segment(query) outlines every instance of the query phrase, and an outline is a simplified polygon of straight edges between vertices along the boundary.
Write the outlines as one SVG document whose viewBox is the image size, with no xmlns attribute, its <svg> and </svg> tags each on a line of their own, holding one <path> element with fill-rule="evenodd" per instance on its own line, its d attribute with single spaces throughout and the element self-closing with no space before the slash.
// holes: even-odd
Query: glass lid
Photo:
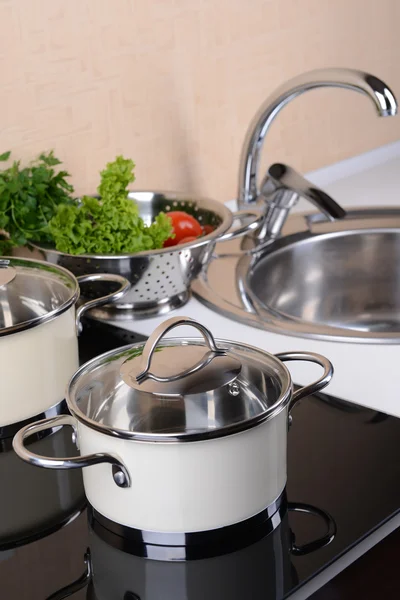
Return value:
<svg viewBox="0 0 400 600">
<path fill-rule="evenodd" d="M 89 426 L 112 436 L 154 442 L 201 440 L 235 433 L 249 428 L 275 415 L 286 406 L 291 394 L 291 379 L 286 367 L 274 356 L 247 345 L 215 339 L 205 327 L 189 318 L 175 317 L 159 326 L 145 344 L 137 344 L 115 350 L 94 359 L 82 367 L 71 380 L 68 391 L 68 406 L 77 419 Z M 192 325 L 203 334 L 204 339 L 190 338 L 162 338 L 166 332 L 179 325 Z"/>
<path fill-rule="evenodd" d="M 3 256 L 0 260 L 0 336 L 11 334 L 38 325 L 51 319 L 70 307 L 78 299 L 79 289 L 77 281 L 73 275 L 65 269 L 45 262 Z"/>
</svg>

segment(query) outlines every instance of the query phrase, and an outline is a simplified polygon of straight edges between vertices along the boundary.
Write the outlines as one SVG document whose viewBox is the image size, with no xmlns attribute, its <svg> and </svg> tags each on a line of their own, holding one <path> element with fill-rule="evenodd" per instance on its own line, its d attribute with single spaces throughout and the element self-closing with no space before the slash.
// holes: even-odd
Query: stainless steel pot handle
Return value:
<svg viewBox="0 0 400 600">
<path fill-rule="evenodd" d="M 93 274 L 89 274 L 76 277 L 79 284 L 89 282 L 115 282 L 121 284 L 118 290 L 101 297 L 87 301 L 78 308 L 76 312 L 76 329 L 78 336 L 82 329 L 81 319 L 83 314 L 89 310 L 98 306 L 117 301 L 130 289 L 131 285 L 129 281 L 124 277 L 118 274 L 100 273 Z"/>
<path fill-rule="evenodd" d="M 326 527 L 326 533 L 320 537 L 316 539 L 301 545 L 296 544 L 293 532 L 290 552 L 295 556 L 303 556 L 322 548 L 332 542 L 336 535 L 337 531 L 337 527 L 333 518 L 330 514 L 323 510 L 308 504 L 302 503 L 292 503 L 288 502 L 288 511 L 306 514 L 310 514 L 321 519 L 324 523 Z"/>
<path fill-rule="evenodd" d="M 54 593 L 47 597 L 46 600 L 63 600 L 73 595 L 88 585 L 91 581 L 93 572 L 92 568 L 91 561 L 90 549 L 88 548 L 84 556 L 85 571 L 78 579 L 71 583 Z"/>
<path fill-rule="evenodd" d="M 108 453 L 98 453 L 75 457 L 47 457 L 36 454 L 26 448 L 24 442 L 30 436 L 44 430 L 61 426 L 68 425 L 73 428 L 75 441 L 77 436 L 75 420 L 71 415 L 62 415 L 51 418 L 42 420 L 24 427 L 13 437 L 13 446 L 14 450 L 19 457 L 26 462 L 32 465 L 44 468 L 53 469 L 68 469 L 81 468 L 103 463 L 108 463 L 112 465 L 112 474 L 114 481 L 118 487 L 126 488 L 131 486 L 131 479 L 127 469 L 122 461 L 115 455 Z"/>
<path fill-rule="evenodd" d="M 48 600 L 63 600 L 75 594 L 82 589 L 90 584 L 93 585 L 93 570 L 91 562 L 91 555 L 89 547 L 84 556 L 85 571 L 77 580 L 67 585 L 45 599 Z M 139 596 L 135 593 L 130 591 L 126 591 L 123 597 L 123 600 L 141 600 Z M 93 590 L 89 586 L 86 597 L 90 598 L 94 597 Z"/>
<path fill-rule="evenodd" d="M 323 375 L 316 381 L 297 390 L 293 394 L 289 404 L 289 413 L 296 403 L 303 398 L 319 391 L 326 387 L 332 378 L 334 371 L 332 363 L 326 358 L 320 354 L 309 352 L 291 352 L 279 353 L 275 355 L 280 361 L 304 361 L 316 363 L 324 369 Z"/>
<path fill-rule="evenodd" d="M 239 210 L 233 213 L 233 218 L 241 220 L 246 218 L 253 217 L 253 219 L 251 222 L 229 231 L 217 238 L 216 242 L 223 242 L 232 240 L 245 235 L 260 228 L 263 224 L 265 219 L 265 212 L 256 211 L 254 210 L 245 209 L 243 210 Z"/>
<path fill-rule="evenodd" d="M 171 382 L 196 372 L 208 364 L 213 356 L 218 355 L 225 355 L 226 351 L 217 347 L 213 336 L 207 328 L 198 322 L 188 317 L 172 317 L 161 324 L 155 329 L 148 339 L 144 347 L 142 355 L 142 371 L 136 375 L 136 381 L 139 383 L 147 379 L 152 379 L 159 382 Z M 205 358 L 189 369 L 176 375 L 169 377 L 160 377 L 150 372 L 151 361 L 159 341 L 172 329 L 182 325 L 189 325 L 199 330 L 213 355 Z"/>
</svg>

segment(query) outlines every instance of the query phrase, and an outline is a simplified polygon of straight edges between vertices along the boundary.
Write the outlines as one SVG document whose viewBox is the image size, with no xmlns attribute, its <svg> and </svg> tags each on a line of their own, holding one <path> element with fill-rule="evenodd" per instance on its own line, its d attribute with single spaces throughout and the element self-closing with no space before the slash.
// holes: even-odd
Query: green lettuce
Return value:
<svg viewBox="0 0 400 600">
<path fill-rule="evenodd" d="M 57 250 L 71 254 L 115 254 L 134 253 L 153 249 L 162 248 L 164 241 L 173 235 L 173 231 L 171 221 L 164 213 L 160 213 L 151 225 L 147 226 L 140 216 L 137 204 L 128 198 L 128 185 L 134 181 L 134 161 L 118 156 L 115 161 L 107 164 L 106 169 L 101 172 L 101 180 L 98 191 L 100 198 L 85 196 L 77 203 L 58 206 L 57 212 L 54 217 L 50 220 L 49 229 Z"/>
</svg>

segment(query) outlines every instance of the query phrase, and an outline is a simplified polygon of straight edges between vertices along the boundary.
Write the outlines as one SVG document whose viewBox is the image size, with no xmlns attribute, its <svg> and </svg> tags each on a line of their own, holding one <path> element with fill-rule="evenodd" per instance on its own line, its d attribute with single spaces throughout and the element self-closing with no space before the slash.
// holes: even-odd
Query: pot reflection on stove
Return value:
<svg viewBox="0 0 400 600">
<path fill-rule="evenodd" d="M 365 423 L 372 424 L 378 424 L 383 422 L 390 418 L 388 414 L 360 405 L 355 404 L 355 403 L 340 399 L 324 393 L 319 392 L 312 395 L 315 399 L 320 401 L 325 404 L 329 408 L 336 409 L 349 414 L 362 414 L 366 416 Z"/>
<path fill-rule="evenodd" d="M 33 469 L 19 458 L 11 447 L 11 440 L 2 440 L 0 451 L 0 479 L 2 486 L 0 497 L 0 551 L 25 544 L 46 536 L 67 524 L 82 512 L 86 504 L 81 472 L 77 471 L 49 471 L 45 469 Z M 72 455 L 76 454 L 76 448 L 72 442 L 70 433 L 64 429 L 53 432 L 42 439 L 32 441 L 31 448 L 40 454 L 55 456 L 62 454 Z"/>
<path fill-rule="evenodd" d="M 281 522 L 270 534 L 262 536 L 262 531 L 257 531 L 258 539 L 248 544 L 219 556 L 178 561 L 168 559 L 175 554 L 172 548 L 164 547 L 164 560 L 155 560 L 142 555 L 152 552 L 149 546 L 141 548 L 139 556 L 132 547 L 129 551 L 122 551 L 121 547 L 127 548 L 126 543 L 91 520 L 89 532 L 90 551 L 86 557 L 87 570 L 79 580 L 57 592 L 46 600 L 60 600 L 68 597 L 86 584 L 87 580 L 91 578 L 87 591 L 86 600 L 160 600 L 220 600 L 224 598 L 231 600 L 242 600 L 247 597 L 256 600 L 279 600 L 298 583 L 297 573 L 291 561 L 291 555 L 303 555 L 316 551 L 330 543 L 336 534 L 336 526 L 331 516 L 321 510 L 309 505 L 289 503 Z M 294 535 L 289 526 L 287 514 L 292 511 L 310 514 L 321 519 L 326 527 L 326 534 L 301 546 L 295 544 Z"/>
</svg>

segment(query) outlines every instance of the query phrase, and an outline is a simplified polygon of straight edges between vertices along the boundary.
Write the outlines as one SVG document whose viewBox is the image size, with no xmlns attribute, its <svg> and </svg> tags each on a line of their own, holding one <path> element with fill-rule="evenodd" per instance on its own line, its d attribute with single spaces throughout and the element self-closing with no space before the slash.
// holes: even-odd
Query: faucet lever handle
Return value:
<svg viewBox="0 0 400 600">
<path fill-rule="evenodd" d="M 276 163 L 269 167 L 267 174 L 262 183 L 261 188 L 261 195 L 276 207 L 283 209 L 290 209 L 297 201 L 299 195 L 312 203 L 317 209 L 323 213 L 331 220 L 345 218 L 346 212 L 332 197 L 309 181 L 292 168 L 284 164 Z"/>
</svg>

